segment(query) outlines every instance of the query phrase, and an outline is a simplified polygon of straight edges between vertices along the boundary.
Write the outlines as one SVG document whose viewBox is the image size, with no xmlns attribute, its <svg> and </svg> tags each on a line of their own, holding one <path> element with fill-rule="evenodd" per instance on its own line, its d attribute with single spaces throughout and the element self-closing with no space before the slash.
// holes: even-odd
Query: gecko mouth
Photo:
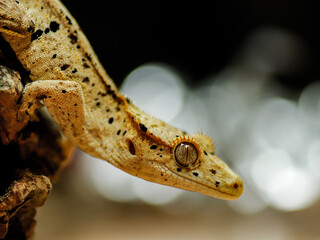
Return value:
<svg viewBox="0 0 320 240">
<path fill-rule="evenodd" d="M 242 195 L 240 194 L 233 194 L 225 192 L 209 186 L 202 184 L 203 183 L 196 182 L 196 183 L 201 185 L 205 188 L 210 189 L 210 190 L 215 192 L 217 194 L 212 194 L 204 192 L 200 192 L 202 193 L 209 196 L 226 200 L 236 200 Z"/>
<path fill-rule="evenodd" d="M 242 194 L 243 184 L 236 183 L 237 185 L 237 192 L 234 194 L 226 192 L 220 189 L 215 188 L 211 186 L 205 185 L 205 184 L 198 181 L 193 180 L 195 179 L 190 179 L 184 176 L 180 175 L 177 174 L 169 169 L 167 166 L 164 167 L 174 175 L 184 179 L 184 180 L 193 184 L 190 184 L 191 187 L 194 183 L 195 184 L 199 185 L 193 189 L 187 186 L 183 186 L 175 185 L 179 188 L 190 191 L 198 192 L 204 194 L 208 196 L 217 198 L 225 200 L 237 200 L 241 195 Z"/>
</svg>

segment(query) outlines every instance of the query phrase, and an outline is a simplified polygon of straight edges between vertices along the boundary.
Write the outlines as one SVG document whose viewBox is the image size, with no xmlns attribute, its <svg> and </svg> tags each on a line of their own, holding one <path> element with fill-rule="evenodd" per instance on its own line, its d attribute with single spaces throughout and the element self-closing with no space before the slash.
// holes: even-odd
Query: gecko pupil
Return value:
<svg viewBox="0 0 320 240">
<path fill-rule="evenodd" d="M 185 167 L 188 167 L 193 165 L 197 162 L 198 156 L 198 152 L 196 148 L 193 144 L 185 142 L 184 142 L 182 143 L 181 143 L 176 147 L 174 152 L 175 158 L 175 159 L 179 165 L 181 165 Z"/>
</svg>

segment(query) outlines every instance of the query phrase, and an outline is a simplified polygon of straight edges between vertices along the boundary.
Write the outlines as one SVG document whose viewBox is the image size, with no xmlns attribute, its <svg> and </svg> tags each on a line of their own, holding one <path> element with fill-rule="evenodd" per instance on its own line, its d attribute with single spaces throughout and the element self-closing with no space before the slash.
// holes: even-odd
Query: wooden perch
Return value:
<svg viewBox="0 0 320 240">
<path fill-rule="evenodd" d="M 33 175 L 28 169 L 20 172 L 17 178 L 7 190 L 6 194 L 0 198 L 0 238 L 4 238 L 8 232 L 9 222 L 13 225 L 9 227 L 14 230 L 9 232 L 6 239 L 27 239 L 32 236 L 33 229 L 35 225 L 34 217 L 35 215 L 35 208 L 43 205 L 51 189 L 51 184 L 49 179 L 45 176 Z"/>
<path fill-rule="evenodd" d="M 18 114 L 19 104 L 19 100 L 23 91 L 23 82 L 28 80 L 21 80 L 19 73 L 7 67 L 0 65 L 0 136 L 1 140 L 0 145 L 0 239 L 29 239 L 32 235 L 35 224 L 34 218 L 36 211 L 36 207 L 42 206 L 51 190 L 51 180 L 56 176 L 59 170 L 65 166 L 66 160 L 70 158 L 73 148 L 72 144 L 62 136 L 57 128 L 44 111 L 37 111 L 35 116 L 24 115 Z M 4 53 L 0 51 L 0 61 Z M 37 118 L 37 122 L 29 121 Z"/>
</svg>

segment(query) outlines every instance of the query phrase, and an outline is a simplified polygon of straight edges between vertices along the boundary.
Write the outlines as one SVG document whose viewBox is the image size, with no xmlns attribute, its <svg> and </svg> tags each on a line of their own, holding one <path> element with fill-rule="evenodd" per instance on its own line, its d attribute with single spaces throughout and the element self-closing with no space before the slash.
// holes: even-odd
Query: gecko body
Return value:
<svg viewBox="0 0 320 240">
<path fill-rule="evenodd" d="M 89 154 L 107 161 L 126 172 L 146 180 L 187 190 L 199 192 L 214 197 L 224 199 L 236 199 L 242 194 L 243 186 L 241 178 L 236 174 L 221 160 L 215 155 L 213 143 L 209 137 L 199 134 L 188 134 L 153 117 L 140 110 L 120 93 L 101 65 L 88 41 L 75 20 L 59 0 L 0 0 L 0 32 L 2 36 L 11 46 L 20 62 L 29 73 L 29 77 L 33 82 L 26 85 L 20 108 L 20 117 L 29 117 L 39 106 L 39 100 L 43 101 L 49 112 L 58 124 L 62 132 L 78 146 Z"/>
</svg>

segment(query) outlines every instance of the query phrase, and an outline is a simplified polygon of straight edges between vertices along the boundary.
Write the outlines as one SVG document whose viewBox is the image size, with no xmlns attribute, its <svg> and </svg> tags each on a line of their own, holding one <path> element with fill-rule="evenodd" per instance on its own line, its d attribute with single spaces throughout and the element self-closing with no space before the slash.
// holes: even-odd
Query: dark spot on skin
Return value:
<svg viewBox="0 0 320 240">
<path fill-rule="evenodd" d="M 48 28 L 46 28 L 44 32 L 45 32 L 45 34 L 49 33 L 50 29 Z"/>
<path fill-rule="evenodd" d="M 115 99 L 118 97 L 116 96 L 118 95 L 114 94 L 111 96 Z"/>
<path fill-rule="evenodd" d="M 128 149 L 129 147 L 129 152 L 133 155 L 135 155 L 136 151 L 135 153 L 135 149 L 134 145 L 131 140 L 127 139 Z"/>
<path fill-rule="evenodd" d="M 57 32 L 55 31 L 59 30 L 59 25 L 56 21 L 52 21 L 49 26 L 49 27 L 52 32 Z"/>
<path fill-rule="evenodd" d="M 86 58 L 90 61 L 92 61 L 92 60 L 91 56 L 87 53 L 85 53 Z"/>
<path fill-rule="evenodd" d="M 107 109 L 106 112 L 109 112 L 110 110 L 111 109 Z"/>
<path fill-rule="evenodd" d="M 131 102 L 131 100 L 127 97 L 126 96 L 126 100 L 129 105 Z"/>
<path fill-rule="evenodd" d="M 66 90 L 62 90 L 62 93 L 66 93 Z"/>
<path fill-rule="evenodd" d="M 77 106 L 77 103 L 75 103 L 74 106 Z"/>
<path fill-rule="evenodd" d="M 109 88 L 108 87 L 107 94 L 113 95 L 111 94 L 114 94 L 114 91 L 113 90 L 109 90 L 111 89 Z"/>
<path fill-rule="evenodd" d="M 238 183 L 234 183 L 233 187 L 236 189 L 239 187 Z"/>
<path fill-rule="evenodd" d="M 69 25 L 72 25 L 72 23 L 71 19 L 67 16 L 66 15 L 66 19 Z"/>
<path fill-rule="evenodd" d="M 127 133 L 126 129 L 123 134 L 123 136 Z"/>
<path fill-rule="evenodd" d="M 77 71 L 76 67 L 72 72 L 73 74 L 77 72 Z"/>
<path fill-rule="evenodd" d="M 153 145 L 149 148 L 151 149 L 152 149 L 152 150 L 157 148 L 157 145 Z"/>
<path fill-rule="evenodd" d="M 90 86 L 94 87 L 95 85 L 95 83 L 91 83 L 93 84 Z"/>
<path fill-rule="evenodd" d="M 90 66 L 86 63 L 84 63 L 83 66 L 85 68 L 90 68 Z"/>
<path fill-rule="evenodd" d="M 84 83 L 88 83 L 89 82 L 89 78 L 87 77 L 86 77 L 81 81 Z"/>
<path fill-rule="evenodd" d="M 53 59 L 57 57 L 57 54 L 54 54 L 52 57 Z"/>
<path fill-rule="evenodd" d="M 77 42 L 78 38 L 77 36 L 73 34 L 69 34 L 69 36 L 68 36 L 70 39 L 72 44 L 75 44 Z"/>
<path fill-rule="evenodd" d="M 26 30 L 30 33 L 34 31 L 34 25 L 33 25 L 31 26 Z"/>
<path fill-rule="evenodd" d="M 98 92 L 98 95 L 101 95 L 103 97 L 107 95 L 106 93 Z"/>
<path fill-rule="evenodd" d="M 195 176 L 196 176 L 200 175 L 196 172 L 193 172 L 194 177 Z"/>
<path fill-rule="evenodd" d="M 42 35 L 43 31 L 39 29 L 40 30 L 38 30 L 31 35 L 31 41 L 33 41 L 37 39 Z"/>
<path fill-rule="evenodd" d="M 158 156 L 162 158 L 162 155 Z"/>
<path fill-rule="evenodd" d="M 112 124 L 114 120 L 114 118 L 110 118 L 108 121 L 109 124 Z"/>
<path fill-rule="evenodd" d="M 147 128 L 144 124 L 140 123 L 139 124 L 141 131 L 146 132 L 147 132 Z"/>
<path fill-rule="evenodd" d="M 216 174 L 216 170 L 212 169 L 209 171 L 213 174 Z"/>
<path fill-rule="evenodd" d="M 181 172 L 182 171 L 181 168 L 177 168 L 177 172 Z"/>
<path fill-rule="evenodd" d="M 163 149 L 161 148 L 158 150 L 163 151 Z"/>
<path fill-rule="evenodd" d="M 215 183 L 216 187 L 219 187 L 220 183 L 221 182 L 216 181 L 216 185 Z"/>
<path fill-rule="evenodd" d="M 208 155 L 206 151 L 204 149 L 204 154 L 207 155 Z"/>
<path fill-rule="evenodd" d="M 102 103 L 98 102 L 97 101 L 96 106 L 100 106 L 100 104 Z"/>
<path fill-rule="evenodd" d="M 118 107 L 116 107 L 116 111 L 119 112 L 121 109 Z"/>
<path fill-rule="evenodd" d="M 63 71 L 70 67 L 70 65 L 68 64 L 63 64 L 65 65 L 61 66 L 61 70 Z"/>
<path fill-rule="evenodd" d="M 1 28 L 8 30 L 9 30 L 9 27 L 5 26 L 4 26 Z"/>
<path fill-rule="evenodd" d="M 38 100 L 46 99 L 48 97 L 44 94 L 42 94 L 38 96 L 35 98 Z"/>
<path fill-rule="evenodd" d="M 28 110 L 33 104 L 33 102 L 28 102 Z"/>
<path fill-rule="evenodd" d="M 79 49 L 80 49 L 80 45 L 77 45 L 76 48 Z"/>
<path fill-rule="evenodd" d="M 121 131 L 122 130 L 118 130 L 117 133 L 117 135 L 120 135 Z"/>
</svg>

